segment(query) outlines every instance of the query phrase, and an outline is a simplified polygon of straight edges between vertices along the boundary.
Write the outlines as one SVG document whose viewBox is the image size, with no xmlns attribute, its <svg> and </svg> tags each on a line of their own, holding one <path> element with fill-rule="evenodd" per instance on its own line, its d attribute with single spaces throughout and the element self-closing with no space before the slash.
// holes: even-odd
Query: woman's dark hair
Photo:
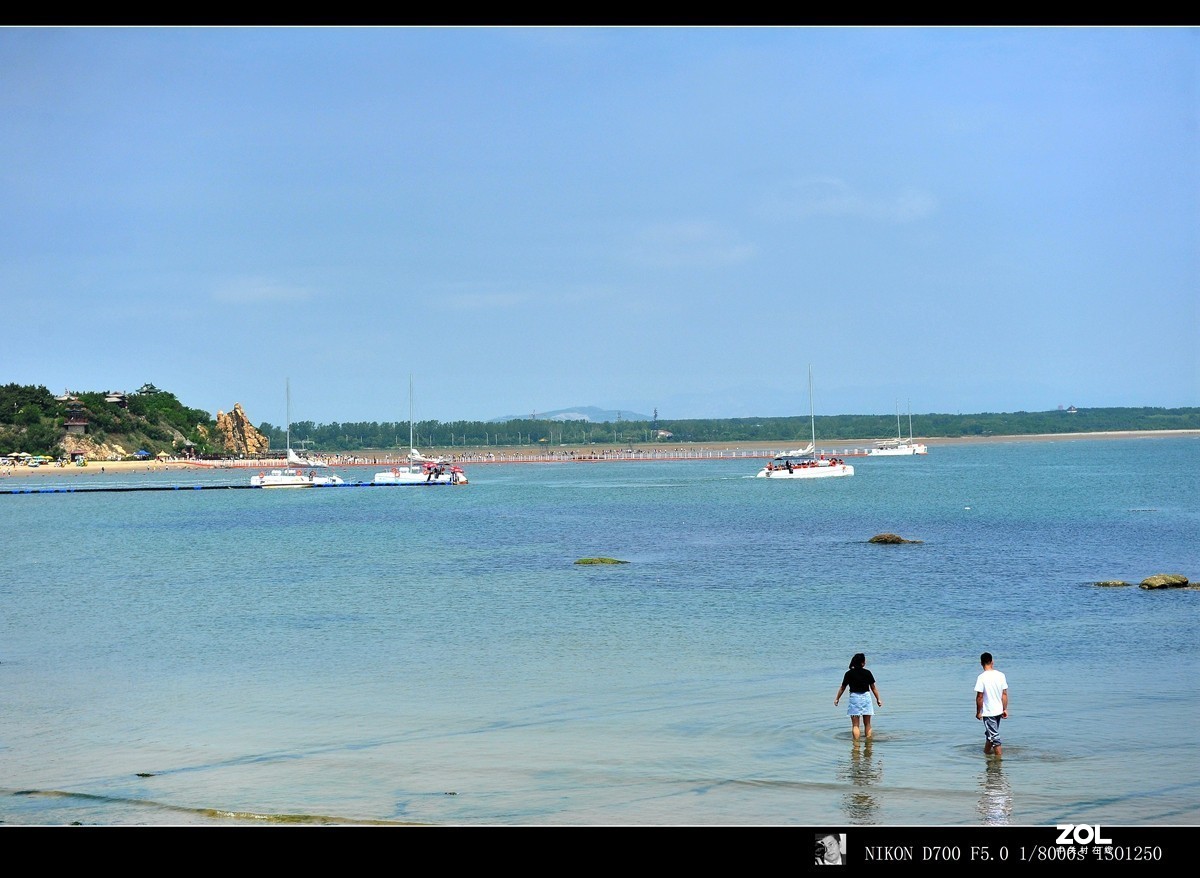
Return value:
<svg viewBox="0 0 1200 878">
<path fill-rule="evenodd" d="M 865 665 L 865 654 L 861 653 L 854 654 L 849 665 L 849 669 L 860 668 Z"/>
</svg>

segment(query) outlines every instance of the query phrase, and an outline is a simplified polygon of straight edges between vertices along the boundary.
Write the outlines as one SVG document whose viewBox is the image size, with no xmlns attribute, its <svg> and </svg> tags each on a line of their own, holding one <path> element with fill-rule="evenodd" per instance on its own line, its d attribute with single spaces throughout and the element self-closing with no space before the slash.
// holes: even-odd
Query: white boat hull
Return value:
<svg viewBox="0 0 1200 878">
<path fill-rule="evenodd" d="M 439 475 L 431 476 L 424 472 L 418 471 L 411 471 L 400 468 L 395 470 L 380 472 L 375 474 L 372 483 L 376 485 L 463 485 L 467 484 L 467 479 L 463 473 L 446 472 Z"/>
<path fill-rule="evenodd" d="M 334 475 L 317 475 L 312 472 L 307 473 L 293 469 L 273 469 L 269 471 L 263 471 L 251 477 L 251 487 L 262 488 L 297 488 L 330 487 L 344 485 L 344 480 Z"/>
<path fill-rule="evenodd" d="M 901 443 L 903 444 L 881 446 L 867 450 L 868 456 L 901 456 L 924 455 L 928 453 L 927 446 L 919 443 Z"/>
<path fill-rule="evenodd" d="M 841 477 L 854 475 L 854 467 L 848 464 L 842 463 L 829 464 L 821 461 L 817 466 L 795 466 L 789 471 L 786 467 L 769 469 L 765 467 L 757 473 L 757 478 L 765 478 L 791 480 L 796 479 L 811 479 Z"/>
</svg>

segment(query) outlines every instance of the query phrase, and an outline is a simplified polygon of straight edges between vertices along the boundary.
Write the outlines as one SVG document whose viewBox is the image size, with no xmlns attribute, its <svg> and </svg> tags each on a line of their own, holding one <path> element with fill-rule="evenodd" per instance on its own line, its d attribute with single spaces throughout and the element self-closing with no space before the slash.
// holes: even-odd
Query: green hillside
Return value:
<svg viewBox="0 0 1200 878">
<path fill-rule="evenodd" d="M 155 454 L 162 451 L 175 456 L 190 452 L 201 456 L 219 454 L 220 450 L 211 443 L 215 422 L 208 412 L 186 407 L 172 394 L 147 383 L 135 393 L 117 396 L 112 402 L 108 393 L 92 391 L 73 392 L 58 398 L 44 387 L 10 384 L 0 387 L 0 455 L 22 452 L 59 458 L 65 456 L 68 444 L 79 444 L 94 447 L 120 446 L 132 455 L 139 451 Z"/>
<path fill-rule="evenodd" d="M 7 385 L 0 387 L 0 456 L 20 452 L 57 458 L 84 442 L 95 446 L 120 447 L 129 455 L 143 452 L 216 457 L 225 453 L 216 436 L 214 416 L 182 404 L 174 395 L 147 383 L 130 395 L 90 391 L 55 396 L 43 386 Z M 786 444 L 806 440 L 811 430 L 808 415 L 789 417 L 593 422 L 520 419 L 499 423 L 480 421 L 423 421 L 414 425 L 416 446 L 430 448 L 543 445 L 604 446 L 655 443 L 671 445 L 690 442 L 775 442 Z M 1129 407 L 1002 413 L 951 414 L 913 414 L 913 434 L 920 438 L 1081 433 L 1144 430 L 1200 430 L 1200 408 Z M 310 421 L 291 424 L 291 441 L 322 452 L 343 452 L 406 448 L 409 440 L 408 422 L 363 422 L 319 424 Z M 895 415 L 837 415 L 816 417 L 817 436 L 824 443 L 895 436 Z M 269 438 L 273 449 L 285 446 L 285 429 L 265 422 L 258 429 Z"/>
</svg>

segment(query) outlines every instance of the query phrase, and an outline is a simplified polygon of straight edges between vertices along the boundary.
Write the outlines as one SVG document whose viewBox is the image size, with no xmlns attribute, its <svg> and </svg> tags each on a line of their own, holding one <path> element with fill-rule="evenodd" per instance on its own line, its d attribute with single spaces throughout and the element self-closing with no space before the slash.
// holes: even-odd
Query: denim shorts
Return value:
<svg viewBox="0 0 1200 878">
<path fill-rule="evenodd" d="M 873 711 L 872 696 L 870 692 L 860 693 L 856 693 L 850 692 L 848 699 L 847 716 L 873 716 Z"/>
</svg>

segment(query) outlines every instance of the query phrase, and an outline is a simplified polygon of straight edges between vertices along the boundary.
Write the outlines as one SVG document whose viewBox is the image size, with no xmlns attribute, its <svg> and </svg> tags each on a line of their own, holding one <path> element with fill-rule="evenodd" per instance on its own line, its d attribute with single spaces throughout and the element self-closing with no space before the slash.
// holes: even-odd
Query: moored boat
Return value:
<svg viewBox="0 0 1200 878">
<path fill-rule="evenodd" d="M 345 480 L 335 475 L 318 475 L 315 470 L 304 471 L 299 469 L 289 467 L 264 470 L 251 477 L 251 487 L 262 488 L 292 488 L 331 487 L 343 485 Z"/>
<path fill-rule="evenodd" d="M 259 471 L 256 475 L 251 477 L 250 486 L 256 488 L 289 488 L 330 487 L 343 485 L 345 480 L 335 475 L 317 475 L 316 468 L 328 468 L 325 462 L 299 456 L 292 448 L 290 442 L 290 421 L 291 415 L 290 380 L 286 383 L 287 393 L 285 456 L 287 467 Z"/>
<path fill-rule="evenodd" d="M 926 455 L 928 451 L 926 444 L 914 442 L 912 435 L 912 422 L 911 409 L 909 413 L 909 436 L 907 440 L 902 437 L 900 431 L 900 421 L 899 410 L 897 405 L 897 437 L 893 439 L 878 440 L 874 448 L 868 449 L 867 456 L 899 456 Z"/>
<path fill-rule="evenodd" d="M 431 458 L 423 455 L 414 447 L 414 429 L 412 379 L 410 375 L 409 387 L 410 431 L 410 449 L 407 456 L 407 463 L 375 474 L 371 484 L 376 485 L 466 485 L 468 481 L 465 472 L 460 466 L 440 457 Z"/>
<path fill-rule="evenodd" d="M 397 466 L 374 475 L 372 484 L 379 485 L 465 485 L 468 481 L 464 470 L 458 465 L 441 458 L 427 458 L 415 449 L 410 449 L 407 464 L 403 466 Z"/>
</svg>

